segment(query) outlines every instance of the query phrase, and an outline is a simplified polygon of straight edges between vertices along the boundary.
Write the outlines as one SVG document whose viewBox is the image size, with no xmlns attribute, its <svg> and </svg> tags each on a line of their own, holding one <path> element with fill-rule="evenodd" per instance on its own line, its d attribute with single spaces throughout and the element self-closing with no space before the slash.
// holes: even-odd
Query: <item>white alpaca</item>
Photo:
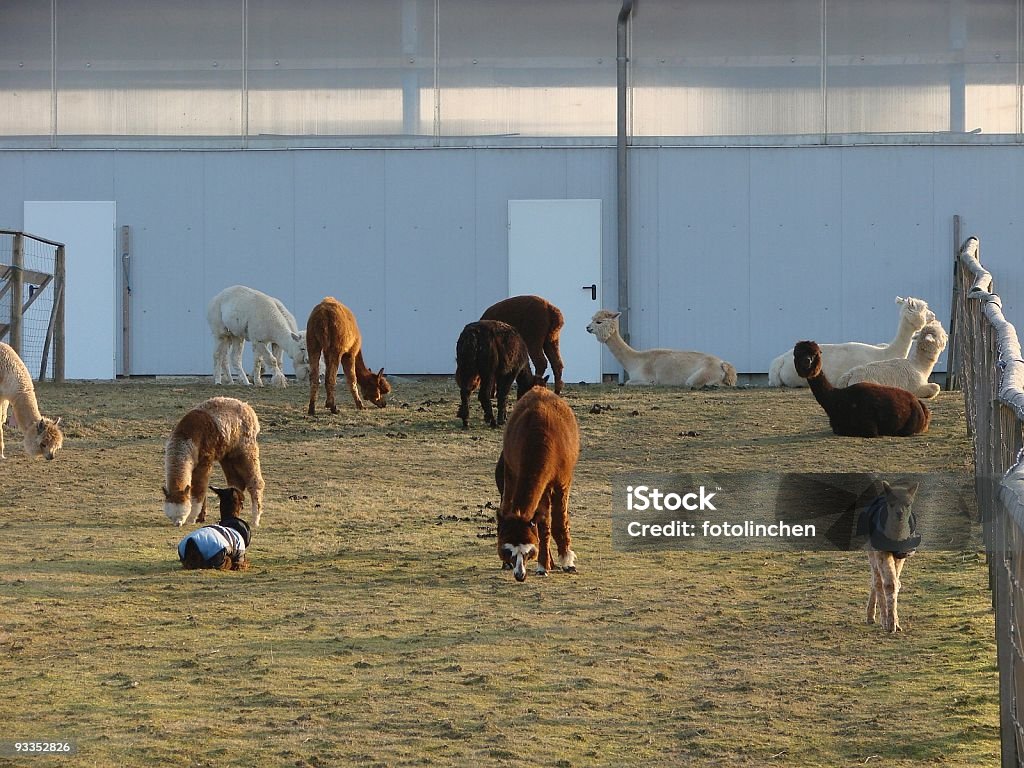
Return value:
<svg viewBox="0 0 1024 768">
<path fill-rule="evenodd" d="M 935 317 L 923 300 L 896 296 L 895 303 L 901 307 L 899 324 L 895 337 L 887 344 L 875 345 L 858 342 L 851 342 L 832 344 L 820 344 L 822 359 L 822 370 L 830 382 L 836 382 L 845 373 L 855 366 L 878 361 L 906 357 L 911 345 L 914 334 Z M 807 381 L 796 374 L 792 348 L 774 359 L 770 365 L 768 381 L 770 386 L 807 387 Z"/>
<path fill-rule="evenodd" d="M 32 379 L 23 362 L 11 346 L 0 342 L 0 459 L 6 458 L 4 450 L 3 427 L 7 420 L 9 406 L 13 406 L 17 426 L 24 434 L 23 447 L 27 456 L 43 456 L 50 461 L 62 447 L 63 435 L 60 429 L 60 417 L 55 421 L 41 415 L 38 408 Z"/>
<path fill-rule="evenodd" d="M 253 347 L 253 384 L 262 386 L 262 369 L 265 362 L 273 369 L 271 385 L 283 387 L 287 384 L 282 368 L 283 356 L 286 352 L 291 358 L 298 382 L 308 382 L 309 368 L 304 332 L 298 332 L 295 319 L 280 301 L 261 292 L 245 286 L 236 285 L 223 290 L 212 299 L 207 310 L 207 318 L 216 343 L 214 354 L 214 384 L 220 384 L 225 377 L 228 383 L 233 383 L 231 367 L 233 363 L 241 382 L 246 385 L 251 384 L 242 367 L 242 352 L 245 339 L 251 340 Z"/>
<path fill-rule="evenodd" d="M 947 344 L 948 337 L 939 320 L 933 320 L 926 324 L 917 336 L 907 359 L 896 359 L 870 363 L 853 368 L 845 374 L 835 383 L 835 387 L 843 387 L 862 382 L 872 382 L 906 390 L 921 398 L 934 398 L 941 389 L 939 385 L 928 381 L 936 362 Z"/>
<path fill-rule="evenodd" d="M 607 310 L 598 310 L 586 330 L 594 334 L 600 342 L 605 343 L 629 375 L 628 385 L 681 386 L 696 388 L 707 386 L 734 386 L 737 380 L 735 368 L 730 364 L 713 355 L 701 352 L 664 349 L 634 350 L 620 336 L 618 319 L 621 313 Z"/>
</svg>

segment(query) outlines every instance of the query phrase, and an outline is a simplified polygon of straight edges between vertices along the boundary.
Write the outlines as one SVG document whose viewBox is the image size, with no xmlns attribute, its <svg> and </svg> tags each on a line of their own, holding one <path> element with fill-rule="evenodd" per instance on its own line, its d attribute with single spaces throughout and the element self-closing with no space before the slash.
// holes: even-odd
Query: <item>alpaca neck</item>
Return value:
<svg viewBox="0 0 1024 768">
<path fill-rule="evenodd" d="M 900 323 L 898 327 L 896 335 L 893 339 L 887 346 L 887 352 L 896 357 L 903 358 L 907 356 L 913 341 L 913 336 L 917 329 L 913 327 L 912 323 L 907 317 L 901 317 Z"/>
<path fill-rule="evenodd" d="M 367 368 L 362 354 L 362 350 L 360 349 L 355 358 L 355 367 L 356 375 L 359 380 L 365 380 L 371 378 L 375 378 L 375 374 Z"/>
<path fill-rule="evenodd" d="M 637 363 L 639 353 L 623 340 L 617 329 L 611 332 L 611 334 L 605 342 L 612 354 L 627 371 Z"/>
<path fill-rule="evenodd" d="M 19 429 L 24 433 L 28 431 L 31 427 L 40 421 L 42 417 L 38 409 L 37 402 L 33 390 L 23 390 L 14 395 L 11 402 Z"/>
<path fill-rule="evenodd" d="M 835 389 L 822 371 L 815 376 L 807 378 L 808 384 L 817 401 L 827 413 L 831 402 Z"/>
</svg>

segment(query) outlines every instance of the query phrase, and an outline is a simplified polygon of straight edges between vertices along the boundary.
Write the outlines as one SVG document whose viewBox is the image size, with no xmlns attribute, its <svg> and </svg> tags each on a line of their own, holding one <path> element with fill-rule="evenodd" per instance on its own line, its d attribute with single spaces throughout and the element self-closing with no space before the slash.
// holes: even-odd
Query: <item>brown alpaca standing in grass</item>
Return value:
<svg viewBox="0 0 1024 768">
<path fill-rule="evenodd" d="M 930 420 L 930 411 L 916 396 L 904 390 L 870 383 L 860 383 L 841 389 L 834 388 L 821 370 L 821 349 L 814 341 L 799 341 L 794 348 L 794 363 L 797 374 L 807 380 L 816 399 L 828 416 L 834 434 L 842 436 L 865 437 L 892 436 L 909 436 L 927 432 Z"/>
<path fill-rule="evenodd" d="M 505 428 L 503 447 L 495 470 L 496 482 L 502 498 L 497 516 L 497 547 L 504 569 L 512 569 L 516 581 L 523 582 L 526 577 L 525 563 L 538 559 L 536 575 L 545 575 L 553 566 L 548 544 L 552 534 L 557 545 L 557 556 L 553 560 L 563 571 L 576 573 L 575 554 L 571 548 L 568 501 L 574 473 L 579 454 L 579 432 L 576 417 L 564 400 L 542 387 L 534 387 L 519 400 Z"/>
<path fill-rule="evenodd" d="M 563 386 L 562 373 L 564 368 L 559 348 L 559 336 L 565 321 L 561 311 L 547 300 L 535 295 L 524 295 L 509 298 L 495 304 L 484 311 L 481 320 L 498 320 L 509 324 L 517 330 L 525 343 L 534 366 L 534 374 L 536 378 L 542 377 L 549 362 L 554 376 L 554 392 L 560 394 Z"/>
<path fill-rule="evenodd" d="M 319 360 L 322 352 L 325 363 L 325 374 L 326 406 L 333 414 L 338 412 L 335 400 L 336 381 L 339 363 L 343 371 L 357 409 L 364 409 L 364 397 L 380 408 L 386 407 L 386 394 L 392 390 L 384 375 L 384 368 L 375 374 L 364 364 L 361 347 L 361 335 L 354 316 L 350 309 L 332 297 L 327 297 L 313 309 L 306 324 L 306 341 L 309 360 Z M 318 377 L 311 375 L 308 415 L 315 416 L 315 406 L 318 390 Z"/>
<path fill-rule="evenodd" d="M 6 458 L 4 450 L 3 428 L 7 420 L 9 406 L 13 406 L 17 426 L 23 432 L 23 448 L 26 455 L 31 457 L 42 456 L 49 460 L 53 459 L 62 446 L 63 436 L 60 426 L 61 419 L 52 420 L 41 415 L 38 408 L 32 378 L 23 362 L 12 347 L 0 341 L 0 459 Z"/>
<path fill-rule="evenodd" d="M 535 379 L 530 371 L 526 346 L 518 332 L 505 322 L 485 320 L 467 324 L 460 335 L 456 345 L 457 361 L 455 380 L 460 389 L 461 402 L 457 414 L 462 421 L 464 428 L 468 428 L 470 394 L 479 387 L 479 398 L 487 423 L 494 427 L 505 424 L 507 398 L 514 380 L 517 386 L 517 393 L 521 397 L 534 385 Z M 492 393 L 496 393 L 498 406 L 496 420 L 491 403 Z"/>
<path fill-rule="evenodd" d="M 914 554 L 921 541 L 921 536 L 916 533 L 916 521 L 912 509 L 912 504 L 919 487 L 917 482 L 904 486 L 882 482 L 884 494 L 875 499 L 865 511 L 862 519 L 863 523 L 857 532 L 868 534 L 868 554 L 871 571 L 871 585 L 867 608 L 867 624 L 873 624 L 878 612 L 883 630 L 890 633 L 902 631 L 899 621 L 897 608 L 898 596 L 901 586 L 900 577 L 907 558 Z"/>
<path fill-rule="evenodd" d="M 204 522 L 207 491 L 214 461 L 219 462 L 229 486 L 248 491 L 253 505 L 253 527 L 259 526 L 263 507 L 264 481 L 262 477 L 257 439 L 261 427 L 256 414 L 248 404 L 233 398 L 216 397 L 206 401 L 187 413 L 176 425 L 165 447 L 165 485 L 163 490 L 165 500 L 164 513 L 176 526 L 193 522 Z"/>
</svg>

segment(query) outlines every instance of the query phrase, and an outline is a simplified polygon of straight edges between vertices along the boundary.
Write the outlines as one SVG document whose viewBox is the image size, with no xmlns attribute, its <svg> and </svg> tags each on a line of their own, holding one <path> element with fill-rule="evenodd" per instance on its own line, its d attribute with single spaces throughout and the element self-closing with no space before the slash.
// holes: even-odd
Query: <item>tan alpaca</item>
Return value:
<svg viewBox="0 0 1024 768">
<path fill-rule="evenodd" d="M 934 398 L 941 389 L 939 385 L 928 381 L 936 362 L 947 344 L 948 338 L 939 320 L 932 320 L 924 326 L 918 335 L 906 359 L 895 359 L 859 365 L 840 377 L 836 384 L 839 388 L 862 382 L 872 382 L 884 385 L 897 387 L 908 391 L 921 398 Z"/>
<path fill-rule="evenodd" d="M 32 379 L 26 367 L 13 348 L 4 343 L 0 343 L 0 459 L 6 458 L 4 451 L 3 426 L 7 420 L 9 406 L 13 406 L 15 419 L 24 436 L 23 443 L 24 452 L 31 457 L 40 455 L 51 461 L 62 447 L 63 435 L 60 427 L 61 419 L 52 420 L 41 415 L 38 408 Z"/>
<path fill-rule="evenodd" d="M 916 482 L 904 486 L 882 482 L 887 509 L 884 521 L 869 531 L 868 554 L 871 572 L 871 586 L 867 605 L 866 618 L 868 625 L 873 623 L 878 613 L 883 630 L 890 633 L 902 631 L 898 615 L 898 595 L 901 588 L 900 576 L 908 557 L 913 554 L 921 539 L 916 533 L 912 504 L 919 486 Z"/>
<path fill-rule="evenodd" d="M 600 309 L 594 315 L 586 330 L 594 334 L 600 342 L 605 343 L 629 375 L 628 385 L 683 386 L 697 389 L 703 386 L 735 386 L 737 379 L 735 368 L 730 364 L 713 355 L 701 352 L 664 349 L 634 350 L 620 336 L 618 319 L 621 313 Z"/>
<path fill-rule="evenodd" d="M 259 526 L 263 507 L 263 492 L 265 485 L 262 477 L 257 439 L 260 427 L 256 414 L 248 404 L 233 398 L 216 397 L 202 403 L 182 417 L 172 432 L 165 447 L 165 485 L 163 489 L 165 515 L 176 525 L 204 521 L 207 491 L 214 461 L 219 462 L 229 486 L 248 491 L 253 505 L 252 526 Z"/>
</svg>

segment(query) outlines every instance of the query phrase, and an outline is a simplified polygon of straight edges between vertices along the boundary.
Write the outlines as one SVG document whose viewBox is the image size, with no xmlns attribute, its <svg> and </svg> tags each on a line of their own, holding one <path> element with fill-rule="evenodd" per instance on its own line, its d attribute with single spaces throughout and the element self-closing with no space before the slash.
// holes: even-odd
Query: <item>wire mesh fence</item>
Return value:
<svg viewBox="0 0 1024 768">
<path fill-rule="evenodd" d="M 954 281 L 953 318 L 958 337 L 950 352 L 963 390 L 968 427 L 973 442 L 976 493 L 988 558 L 989 576 L 995 619 L 999 673 L 1002 766 L 1024 766 L 1024 623 L 1024 441 L 1024 361 L 1015 328 L 1004 317 L 992 277 L 981 264 L 979 239 L 971 237 L 964 242 L 957 257 Z"/>
<path fill-rule="evenodd" d="M 57 373 L 60 351 L 53 341 L 63 283 L 58 253 L 63 246 L 24 233 L 0 230 L 0 340 L 10 344 L 19 354 L 34 378 L 45 378 L 46 372 Z"/>
</svg>

